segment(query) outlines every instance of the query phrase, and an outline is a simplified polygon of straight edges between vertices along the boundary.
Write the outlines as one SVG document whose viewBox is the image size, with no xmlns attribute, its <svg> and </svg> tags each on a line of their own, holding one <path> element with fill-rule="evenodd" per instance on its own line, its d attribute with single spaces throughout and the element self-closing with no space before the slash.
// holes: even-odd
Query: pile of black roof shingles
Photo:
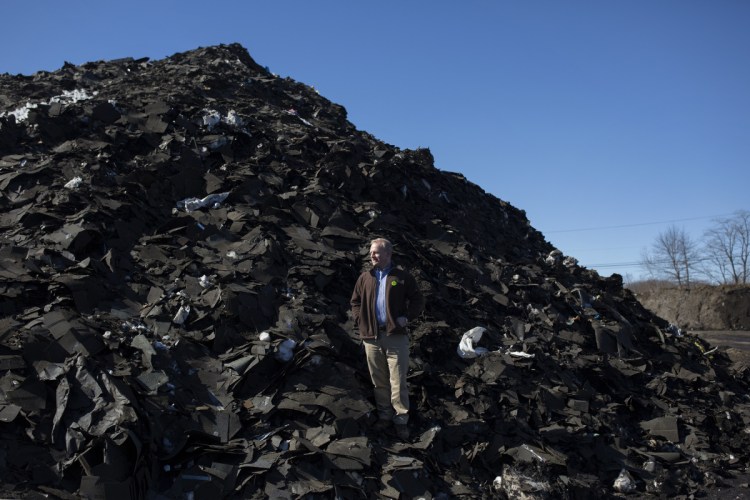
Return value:
<svg viewBox="0 0 750 500">
<path fill-rule="evenodd" d="M 276 76 L 256 64 L 241 46 L 202 48 L 157 61 L 127 59 L 65 66 L 56 72 L 0 77 L 0 471 L 3 495 L 72 498 L 316 498 L 588 497 L 626 494 L 672 496 L 718 489 L 744 471 L 750 457 L 748 373 L 691 335 L 677 335 L 640 306 L 616 275 L 604 279 L 556 251 L 516 208 L 488 194 L 459 174 L 436 170 L 429 150 L 400 150 L 354 128 L 344 111 L 304 84 Z M 412 335 L 412 441 L 370 431 L 375 418 L 363 352 L 348 314 L 352 285 L 366 264 L 369 239 L 384 235 L 396 244 L 394 261 L 413 271 L 429 302 Z M 457 349 L 464 333 L 477 327 L 486 329 L 473 352 Z"/>
</svg>

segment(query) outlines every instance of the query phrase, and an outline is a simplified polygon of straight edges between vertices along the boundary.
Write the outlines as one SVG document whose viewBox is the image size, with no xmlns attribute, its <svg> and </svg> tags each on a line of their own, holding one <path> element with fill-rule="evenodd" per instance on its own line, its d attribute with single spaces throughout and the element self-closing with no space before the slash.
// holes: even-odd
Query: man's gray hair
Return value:
<svg viewBox="0 0 750 500">
<path fill-rule="evenodd" d="M 393 247 L 392 243 L 388 240 L 384 238 L 376 238 L 371 241 L 370 246 L 376 245 L 381 246 L 383 247 L 386 252 L 391 253 L 392 253 Z"/>
</svg>

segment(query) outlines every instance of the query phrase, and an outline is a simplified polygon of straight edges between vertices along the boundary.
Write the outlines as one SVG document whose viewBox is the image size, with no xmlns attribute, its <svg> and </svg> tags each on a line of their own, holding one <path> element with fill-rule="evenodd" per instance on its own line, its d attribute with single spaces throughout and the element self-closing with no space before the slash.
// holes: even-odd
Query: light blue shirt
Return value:
<svg viewBox="0 0 750 500">
<path fill-rule="evenodd" d="M 388 274 L 392 267 L 390 264 L 386 269 L 382 270 L 378 268 L 375 269 L 377 281 L 376 306 L 376 315 L 378 324 L 382 326 L 386 324 L 387 313 L 386 298 L 387 279 Z"/>
</svg>

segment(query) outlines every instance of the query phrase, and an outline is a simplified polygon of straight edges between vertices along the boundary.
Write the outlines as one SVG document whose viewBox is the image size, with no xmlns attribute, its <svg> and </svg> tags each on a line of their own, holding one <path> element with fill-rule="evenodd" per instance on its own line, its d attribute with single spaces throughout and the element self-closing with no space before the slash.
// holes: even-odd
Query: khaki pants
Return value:
<svg viewBox="0 0 750 500">
<path fill-rule="evenodd" d="M 385 420 L 392 420 L 396 424 L 406 424 L 408 420 L 409 400 L 407 381 L 407 377 L 409 362 L 409 336 L 404 334 L 387 335 L 381 330 L 376 340 L 364 340 L 367 363 L 374 389 L 375 400 L 379 418 Z"/>
</svg>

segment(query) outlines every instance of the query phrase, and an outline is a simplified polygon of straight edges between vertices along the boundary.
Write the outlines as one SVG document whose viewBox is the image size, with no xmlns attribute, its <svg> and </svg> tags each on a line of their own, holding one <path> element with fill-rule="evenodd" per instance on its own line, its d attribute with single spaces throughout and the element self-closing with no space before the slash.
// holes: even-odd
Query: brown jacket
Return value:
<svg viewBox="0 0 750 500">
<path fill-rule="evenodd" d="M 386 331 L 388 335 L 402 333 L 407 333 L 406 329 L 398 325 L 396 318 L 403 316 L 411 321 L 421 313 L 425 304 L 424 298 L 417 286 L 415 279 L 407 271 L 394 267 L 388 272 L 386 294 Z M 377 338 L 376 302 L 377 286 L 377 278 L 374 269 L 361 273 L 356 283 L 350 302 L 354 321 L 358 325 L 360 337 L 364 339 Z"/>
</svg>

